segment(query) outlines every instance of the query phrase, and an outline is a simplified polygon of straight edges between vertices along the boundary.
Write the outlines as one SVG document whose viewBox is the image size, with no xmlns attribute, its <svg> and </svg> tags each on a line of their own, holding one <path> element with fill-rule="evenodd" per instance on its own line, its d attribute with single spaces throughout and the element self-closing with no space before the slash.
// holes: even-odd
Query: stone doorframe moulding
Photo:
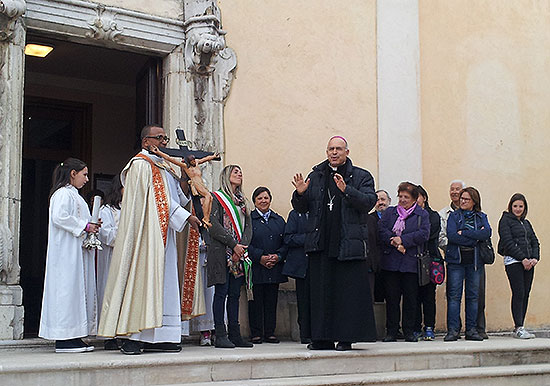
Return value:
<svg viewBox="0 0 550 386">
<path fill-rule="evenodd" d="M 60 37 L 71 41 L 88 44 L 94 44 L 112 48 L 123 49 L 141 53 L 149 53 L 159 55 L 165 55 L 170 53 L 185 40 L 184 24 L 182 20 L 161 17 L 140 12 L 79 0 L 27 0 L 27 10 L 24 17 L 28 30 L 37 32 L 42 35 Z"/>
<path fill-rule="evenodd" d="M 0 0 L 0 339 L 23 339 L 23 319 L 22 290 L 19 284 L 20 270 L 18 259 L 21 190 L 20 181 L 22 138 L 23 92 L 25 30 L 21 16 L 25 11 L 25 0 Z"/>
</svg>

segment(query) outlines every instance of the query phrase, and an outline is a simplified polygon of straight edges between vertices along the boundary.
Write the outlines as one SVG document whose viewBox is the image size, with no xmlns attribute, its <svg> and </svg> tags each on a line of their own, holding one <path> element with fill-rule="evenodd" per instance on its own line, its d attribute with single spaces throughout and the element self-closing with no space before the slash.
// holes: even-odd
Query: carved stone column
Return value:
<svg viewBox="0 0 550 386">
<path fill-rule="evenodd" d="M 190 148 L 212 151 L 219 151 L 223 158 L 224 146 L 224 132 L 223 111 L 237 64 L 235 52 L 225 44 L 225 32 L 221 28 L 221 16 L 216 1 L 188 0 L 184 2 L 184 24 L 186 41 L 165 59 L 164 68 L 165 101 L 164 108 L 164 127 L 171 132 L 171 137 L 175 138 L 174 130 L 178 128 L 184 129 L 187 138 L 191 143 Z M 203 174 L 207 186 L 212 190 L 218 188 L 218 177 L 223 167 L 223 162 L 205 163 Z"/>
<path fill-rule="evenodd" d="M 22 152 L 22 127 L 23 105 L 25 29 L 21 16 L 25 11 L 25 0 L 0 0 L 0 339 L 23 339 L 23 319 L 22 290 L 19 284 L 20 275 L 19 256 L 19 235 L 21 187 L 20 180 Z"/>
</svg>

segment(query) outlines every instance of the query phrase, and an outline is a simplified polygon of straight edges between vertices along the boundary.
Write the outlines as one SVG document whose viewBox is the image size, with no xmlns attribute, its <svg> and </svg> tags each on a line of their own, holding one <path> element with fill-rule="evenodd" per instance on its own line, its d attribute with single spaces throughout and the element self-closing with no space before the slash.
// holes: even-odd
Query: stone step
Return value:
<svg viewBox="0 0 550 386">
<path fill-rule="evenodd" d="M 439 385 L 446 386 L 480 385 L 487 386 L 524 386 L 549 385 L 550 369 L 550 364 L 537 364 L 535 365 L 499 366 L 491 367 L 474 367 L 455 369 L 439 369 L 372 373 L 295 377 L 268 379 L 256 379 L 232 381 L 189 383 L 176 384 L 167 386 L 286 386 L 290 385 L 297 386 L 323 386 L 382 385 L 389 386 L 396 385 L 419 386 Z"/>
<path fill-rule="evenodd" d="M 439 339 L 432 342 L 404 343 L 365 343 L 354 345 L 354 350 L 346 352 L 326 351 L 309 351 L 302 345 L 292 342 L 283 342 L 277 345 L 263 344 L 250 349 L 219 349 L 186 345 L 181 353 L 147 353 L 137 356 L 127 356 L 118 352 L 99 350 L 90 353 L 72 354 L 54 354 L 52 345 L 36 345 L 23 349 L 0 349 L 0 385 L 44 385 L 81 386 L 109 384 L 124 385 L 162 385 L 235 381 L 240 384 L 244 382 L 272 382 L 320 377 L 330 383 L 333 376 L 338 384 L 354 384 L 356 376 L 371 379 L 405 376 L 410 374 L 457 373 L 474 374 L 495 368 L 510 372 L 500 378 L 513 375 L 524 367 L 550 363 L 550 339 L 540 338 L 525 341 L 504 337 L 492 337 L 488 341 L 480 342 L 463 341 L 448 343 Z M 538 377 L 536 373 L 522 375 L 519 371 L 518 377 Z"/>
</svg>

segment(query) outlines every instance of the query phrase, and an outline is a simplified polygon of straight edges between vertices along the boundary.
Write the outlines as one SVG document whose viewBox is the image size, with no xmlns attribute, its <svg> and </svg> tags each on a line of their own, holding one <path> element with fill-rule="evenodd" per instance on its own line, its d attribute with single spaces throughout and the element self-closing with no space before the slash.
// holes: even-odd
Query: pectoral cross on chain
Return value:
<svg viewBox="0 0 550 386">
<path fill-rule="evenodd" d="M 332 211 L 333 209 L 334 204 L 333 201 L 336 195 L 332 196 L 331 197 L 330 191 L 327 191 L 329 199 L 329 202 L 327 204 L 329 211 Z"/>
</svg>

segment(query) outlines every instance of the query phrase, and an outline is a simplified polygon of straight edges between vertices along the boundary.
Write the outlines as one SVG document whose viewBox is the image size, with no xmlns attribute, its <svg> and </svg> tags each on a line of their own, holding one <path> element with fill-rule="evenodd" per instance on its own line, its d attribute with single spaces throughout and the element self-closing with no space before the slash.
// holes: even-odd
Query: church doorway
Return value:
<svg viewBox="0 0 550 386">
<path fill-rule="evenodd" d="M 48 198 L 51 185 L 51 177 L 54 167 L 68 157 L 76 157 L 86 162 L 89 169 L 90 182 L 80 192 L 84 196 L 93 189 L 106 189 L 112 177 L 119 173 L 129 158 L 137 152 L 139 147 L 139 131 L 144 124 L 161 123 L 161 96 L 160 81 L 162 60 L 158 57 L 53 39 L 28 33 L 27 42 L 51 45 L 55 49 L 45 58 L 26 56 L 25 73 L 21 213 L 19 257 L 25 314 L 24 337 L 37 337 L 39 324 L 44 277 L 48 228 Z"/>
</svg>

